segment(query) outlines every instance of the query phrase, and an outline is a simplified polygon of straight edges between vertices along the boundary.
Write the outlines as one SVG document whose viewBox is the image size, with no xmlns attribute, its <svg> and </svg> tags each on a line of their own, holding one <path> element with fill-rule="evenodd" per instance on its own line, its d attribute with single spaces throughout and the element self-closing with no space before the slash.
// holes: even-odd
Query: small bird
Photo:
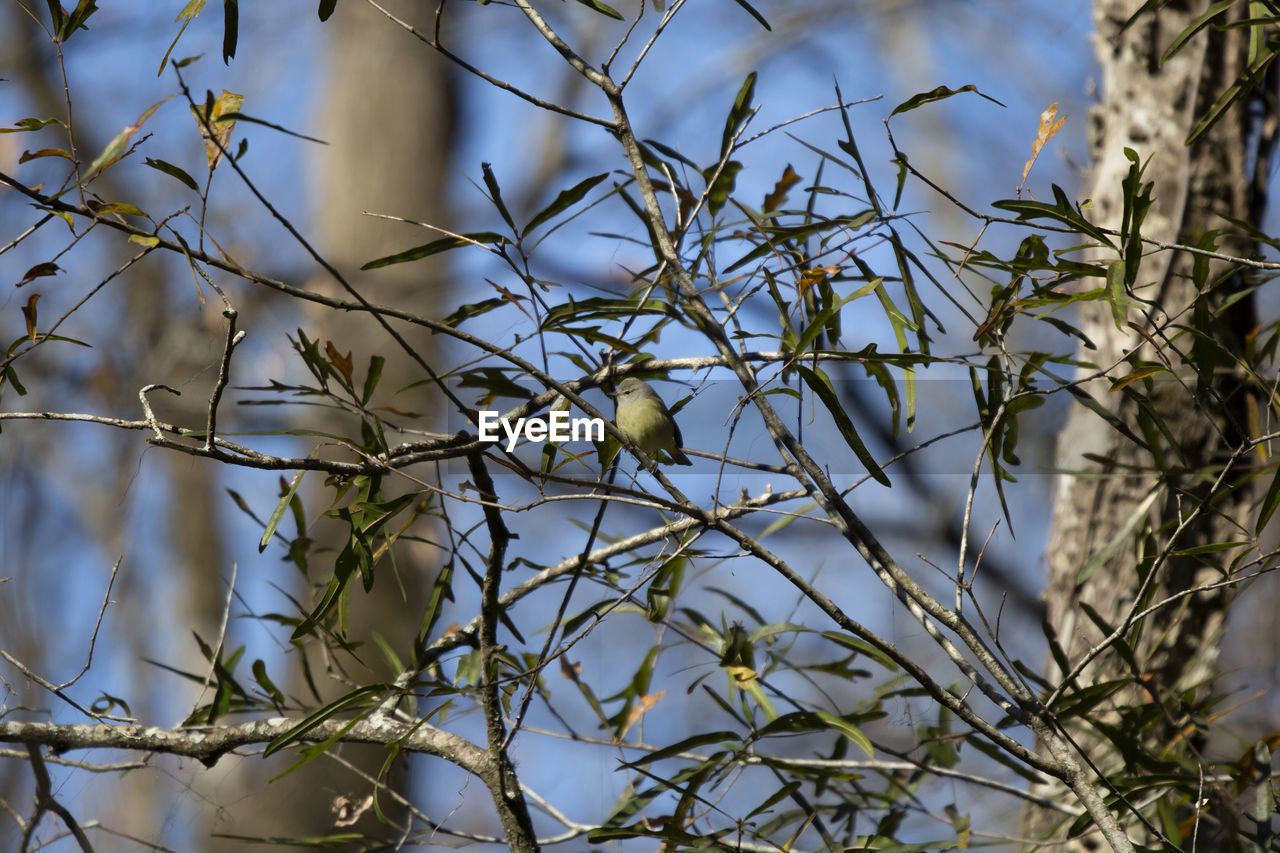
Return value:
<svg viewBox="0 0 1280 853">
<path fill-rule="evenodd" d="M 614 394 L 615 408 L 615 424 L 624 435 L 639 446 L 645 453 L 655 457 L 658 450 L 664 451 L 675 464 L 689 466 L 693 464 L 680 448 L 683 442 L 678 425 L 658 394 L 645 381 L 629 376 L 620 381 Z"/>
</svg>

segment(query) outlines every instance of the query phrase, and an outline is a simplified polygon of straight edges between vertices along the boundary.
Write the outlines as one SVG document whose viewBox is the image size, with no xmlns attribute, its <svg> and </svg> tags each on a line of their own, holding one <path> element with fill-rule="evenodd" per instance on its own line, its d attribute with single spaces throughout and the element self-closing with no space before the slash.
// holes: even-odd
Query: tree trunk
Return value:
<svg viewBox="0 0 1280 853">
<path fill-rule="evenodd" d="M 441 262 L 397 265 L 372 272 L 360 272 L 363 263 L 439 237 L 431 231 L 366 215 L 383 213 L 443 226 L 455 117 L 452 74 L 436 53 L 367 3 L 340 3 L 326 27 L 331 40 L 327 79 L 313 95 L 315 108 L 322 116 L 320 135 L 327 143 L 311 164 L 315 207 L 311 223 L 317 249 L 367 300 L 430 315 L 445 295 Z M 388 751 L 377 746 L 340 748 L 342 758 L 367 777 L 324 757 L 266 786 L 265 781 L 297 760 L 296 752 L 285 754 L 265 765 L 241 762 L 238 771 L 255 776 L 238 784 L 265 795 L 242 800 L 237 808 L 220 808 L 212 830 L 250 835 L 315 835 L 354 830 L 394 841 L 400 833 L 379 824 L 371 808 L 349 830 L 335 826 L 334 801 L 344 795 L 358 803 L 373 790 L 368 778 L 380 778 L 404 796 L 411 781 L 404 758 L 380 776 Z M 371 675 L 342 653 L 342 666 L 356 667 L 361 683 L 394 677 L 371 635 L 376 631 L 408 662 L 437 557 L 422 545 L 407 550 L 398 546 L 395 570 L 384 559 L 375 585 L 367 595 L 358 581 L 352 584 L 348 638 L 359 645 L 361 662 L 377 672 Z M 430 389 L 390 395 L 425 376 L 410 372 L 411 362 L 369 316 L 321 309 L 295 321 L 323 347 L 330 340 L 343 355 L 349 352 L 360 377 L 374 353 L 388 358 L 374 404 L 389 403 L 400 411 L 427 412 Z M 306 499 L 312 539 L 309 582 L 324 585 L 348 533 L 322 515 L 333 495 L 315 477 Z M 427 34 L 433 30 L 432 10 L 412 0 L 394 0 L 381 5 Z M 322 655 L 309 653 L 313 673 L 326 702 L 346 693 L 351 686 L 324 677 L 330 663 Z M 429 364 L 436 345 L 419 327 L 396 327 Z M 326 272 L 309 269 L 308 288 L 351 299 Z M 353 417 L 311 421 L 314 428 L 348 435 L 356 428 Z M 384 792 L 378 803 L 393 821 L 407 818 L 404 808 Z M 288 694 L 314 700 L 299 671 Z M 218 767 L 199 784 L 221 785 Z M 212 841 L 207 851 L 240 850 L 238 843 L 223 847 Z M 300 601 L 313 603 L 310 589 L 294 590 Z M 426 422 L 408 422 L 409 426 L 432 429 Z M 388 477 L 388 493 L 399 482 Z M 298 574 L 282 574 L 281 584 Z"/>
<path fill-rule="evenodd" d="M 1147 246 L 1132 295 L 1141 300 L 1128 316 L 1147 336 L 1128 326 L 1118 329 L 1108 302 L 1087 303 L 1081 313 L 1081 328 L 1098 349 L 1080 348 L 1076 355 L 1108 374 L 1081 387 L 1145 441 L 1145 448 L 1081 405 L 1073 408 L 1058 443 L 1059 480 L 1048 552 L 1047 623 L 1072 667 L 1131 613 L 1194 586 L 1219 580 L 1236 551 L 1212 553 L 1213 566 L 1191 557 L 1154 558 L 1165 551 L 1238 540 L 1249 530 L 1250 492 L 1243 484 L 1251 457 L 1239 459 L 1224 481 L 1214 484 L 1226 460 L 1246 436 L 1246 376 L 1223 357 L 1209 387 L 1196 389 L 1196 376 L 1206 363 L 1197 338 L 1178 330 L 1191 325 L 1209 329 L 1224 354 L 1242 353 L 1254 323 L 1252 298 L 1245 297 L 1224 312 L 1223 307 L 1245 284 L 1226 262 L 1210 261 L 1203 289 L 1191 279 L 1193 256 Z M 1101 101 L 1090 115 L 1092 220 L 1101 226 L 1119 230 L 1124 206 L 1122 185 L 1131 165 L 1124 148 L 1136 151 L 1155 200 L 1141 232 L 1144 237 L 1196 246 L 1210 229 L 1223 231 L 1215 250 L 1233 256 L 1252 257 L 1257 246 L 1221 216 L 1258 223 L 1264 200 L 1247 168 L 1264 161 L 1269 141 L 1238 103 L 1193 146 L 1183 144 L 1196 122 L 1240 74 L 1245 64 L 1248 30 L 1206 27 L 1178 54 L 1161 63 L 1161 55 L 1206 7 L 1208 2 L 1171 3 L 1141 14 L 1127 29 L 1123 26 L 1142 4 L 1141 0 L 1096 0 L 1096 46 L 1102 70 Z M 1132 664 L 1112 647 L 1083 669 L 1075 688 L 1124 679 L 1130 685 L 1090 712 L 1091 722 L 1119 724 L 1126 712 L 1187 689 L 1208 690 L 1205 681 L 1217 673 L 1219 641 L 1231 592 L 1226 586 L 1188 596 L 1152 616 L 1132 647 Z M 1068 733 L 1105 776 L 1125 769 L 1123 758 L 1094 726 L 1066 726 Z M 1129 373 L 1140 361 L 1165 363 L 1168 370 L 1149 384 L 1133 383 L 1134 396 L 1110 390 L 1112 381 Z M 1187 721 L 1166 705 L 1161 722 L 1142 731 L 1148 745 L 1167 743 Z M 1032 812 L 1025 827 L 1031 837 L 1053 836 L 1055 816 Z M 1102 846 L 1101 836 L 1087 835 L 1059 849 L 1094 850 Z M 1138 822 L 1121 814 L 1136 843 L 1155 843 Z M 1090 261 L 1105 266 L 1118 258 L 1113 250 L 1091 250 Z M 1054 685 L 1065 676 L 1051 658 L 1047 676 Z M 1244 17 L 1241 3 L 1218 19 Z M 1168 425 L 1166 434 L 1150 427 L 1156 418 Z M 1265 119 L 1274 122 L 1274 105 L 1265 104 Z M 1213 508 L 1202 505 L 1212 487 Z M 1154 567 L 1155 573 L 1144 589 L 1142 580 Z M 1151 403 L 1145 416 L 1139 395 Z"/>
</svg>

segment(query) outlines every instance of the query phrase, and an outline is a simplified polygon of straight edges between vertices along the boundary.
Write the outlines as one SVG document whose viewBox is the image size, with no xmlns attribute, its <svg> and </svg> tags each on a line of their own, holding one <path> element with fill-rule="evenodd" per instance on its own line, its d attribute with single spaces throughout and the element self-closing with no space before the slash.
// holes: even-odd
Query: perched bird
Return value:
<svg viewBox="0 0 1280 853">
<path fill-rule="evenodd" d="M 678 425 L 658 394 L 645 382 L 637 378 L 629 377 L 620 381 L 614 394 L 615 408 L 615 424 L 624 435 L 639 446 L 645 453 L 655 457 L 658 450 L 664 451 L 675 464 L 688 466 L 694 464 L 681 450 L 682 439 Z"/>
</svg>

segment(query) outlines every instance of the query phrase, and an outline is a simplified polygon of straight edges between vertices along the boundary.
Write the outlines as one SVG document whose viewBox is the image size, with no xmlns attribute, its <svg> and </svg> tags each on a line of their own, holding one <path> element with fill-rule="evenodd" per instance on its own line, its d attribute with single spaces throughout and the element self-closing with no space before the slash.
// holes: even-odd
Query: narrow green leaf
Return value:
<svg viewBox="0 0 1280 853">
<path fill-rule="evenodd" d="M 269 517 L 258 547 L 259 553 L 265 551 L 280 522 L 294 497 L 302 480 L 306 473 L 306 468 L 297 471 L 283 492 L 273 511 Z M 316 451 L 312 450 L 311 457 L 315 456 Z"/>
<path fill-rule="evenodd" d="M 433 584 L 418 635 L 419 653 L 430 639 L 431 633 L 440 615 L 443 611 L 444 601 L 454 601 L 452 589 L 452 581 L 454 570 L 454 562 L 448 561 L 439 571 Z"/>
<path fill-rule="evenodd" d="M 14 127 L 4 128 L 0 128 L 0 133 L 11 133 L 36 131 L 50 124 L 63 124 L 59 119 L 41 119 L 32 117 L 28 117 L 15 122 Z"/>
<path fill-rule="evenodd" d="M 797 369 L 808 385 L 818 396 L 824 407 L 831 415 L 846 442 L 874 479 L 886 486 L 891 486 L 891 482 L 862 442 L 842 404 L 822 371 L 798 365 Z"/>
<path fill-rule="evenodd" d="M 817 711 L 818 717 L 830 727 L 840 732 L 861 748 L 869 758 L 874 758 L 874 749 L 869 739 L 859 728 L 843 718 L 824 711 Z"/>
<path fill-rule="evenodd" d="M 578 202 L 595 186 L 608 177 L 608 173 L 603 173 L 585 179 L 569 189 L 561 191 L 552 203 L 534 216 L 525 227 L 522 233 L 528 233 L 538 226 L 562 212 Z"/>
<path fill-rule="evenodd" d="M 50 12 L 53 29 L 58 38 L 62 38 L 62 32 L 64 24 L 66 20 L 66 12 L 62 8 L 58 0 L 46 0 L 48 8 Z"/>
<path fill-rule="evenodd" d="M 166 161 L 147 157 L 145 160 L 145 165 L 169 175 L 175 178 L 194 191 L 199 192 L 199 187 L 195 180 L 184 170 Z"/>
<path fill-rule="evenodd" d="M 504 220 L 515 234 L 519 234 L 513 219 L 502 198 L 500 187 L 493 172 L 491 164 L 482 161 L 482 170 L 484 182 L 489 191 L 491 200 Z"/>
<path fill-rule="evenodd" d="M 1232 541 L 1218 542 L 1200 545 L 1182 549 L 1177 549 L 1170 552 L 1170 556 L 1193 556 L 1212 553 L 1230 549 L 1249 546 L 1251 543 L 1242 540 Z"/>
<path fill-rule="evenodd" d="M 263 753 L 263 757 L 268 757 L 302 738 L 309 732 L 328 719 L 350 708 L 361 705 L 391 688 L 387 685 L 374 685 L 355 690 L 314 711 L 267 745 Z"/>
<path fill-rule="evenodd" d="M 745 816 L 748 821 L 753 817 L 768 811 L 779 802 L 792 796 L 804 783 L 800 780 L 796 779 L 785 784 L 758 806 Z"/>
<path fill-rule="evenodd" d="M 269 696 L 274 704 L 278 707 L 283 705 L 285 701 L 284 695 L 270 678 L 263 660 L 255 659 L 252 670 L 255 680 Z"/>
<path fill-rule="evenodd" d="M 746 11 L 762 25 L 768 32 L 773 30 L 765 18 L 757 10 L 744 0 L 735 0 L 736 3 Z"/>
<path fill-rule="evenodd" d="M 1039 784 L 1043 782 L 1043 778 L 1017 761 L 1013 760 L 1002 750 L 986 742 L 982 737 L 975 737 L 965 740 L 966 746 L 970 746 L 1006 768 L 1030 782 Z"/>
<path fill-rule="evenodd" d="M 623 767 L 638 767 L 673 757 L 685 752 L 689 752 L 700 747 L 721 743 L 735 743 L 741 741 L 741 734 L 725 730 L 694 735 L 643 755 L 634 761 L 623 763 Z"/>
<path fill-rule="evenodd" d="M 79 0 L 78 4 L 66 19 L 59 37 L 64 42 L 70 38 L 76 31 L 83 27 L 85 22 L 97 9 L 96 2 L 92 0 Z"/>
<path fill-rule="evenodd" d="M 1259 86 L 1267 68 L 1278 55 L 1274 47 L 1270 52 L 1263 55 L 1245 70 L 1236 81 L 1223 92 L 1205 114 L 1196 124 L 1188 135 L 1184 145 L 1191 146 L 1215 124 L 1225 113 L 1232 106 Z"/>
<path fill-rule="evenodd" d="M 972 92 L 987 100 L 1004 107 L 1003 103 L 979 91 L 975 85 L 968 84 L 955 89 L 950 89 L 944 86 L 939 86 L 932 90 L 917 94 L 895 107 L 890 116 L 915 109 L 925 104 L 948 98 L 964 92 Z"/>
<path fill-rule="evenodd" d="M 371 355 L 361 395 L 361 401 L 362 405 L 369 402 L 380 380 L 386 361 L 385 357 L 378 355 Z"/>
<path fill-rule="evenodd" d="M 599 0 L 576 0 L 581 4 L 588 7 L 609 17 L 620 21 L 625 20 L 623 15 L 615 9 Z"/>
<path fill-rule="evenodd" d="M 1142 501 L 1136 506 L 1110 541 L 1103 546 L 1079 571 L 1076 577 L 1076 584 L 1083 584 L 1093 572 L 1107 562 L 1126 542 L 1131 534 L 1146 520 L 1148 511 L 1154 502 L 1164 494 L 1164 486 L 1158 486 L 1151 489 Z"/>
<path fill-rule="evenodd" d="M 363 265 L 360 270 L 369 270 L 416 260 L 442 252 L 466 246 L 475 246 L 485 244 L 503 244 L 509 239 L 494 232 L 475 232 L 455 237 L 447 237 L 388 256 L 373 260 Z"/>
<path fill-rule="evenodd" d="M 1126 423 L 1095 400 L 1093 396 L 1075 385 L 1066 385 L 1065 390 L 1073 396 L 1079 402 L 1101 417 L 1116 430 L 1144 449 L 1148 449 L 1148 444 L 1134 432 Z"/>
<path fill-rule="evenodd" d="M 135 206 L 126 202 L 111 202 L 103 204 L 91 204 L 90 206 L 97 214 L 107 214 L 114 213 L 146 217 L 145 213 Z"/>
<path fill-rule="evenodd" d="M 232 110 L 225 113 L 218 117 L 218 122 L 244 122 L 259 125 L 299 139 L 323 145 L 328 144 L 325 140 L 288 129 L 285 126 L 238 111 Z M 235 159 L 239 160 L 242 152 L 237 152 Z M 242 139 L 241 146 L 246 144 Z"/>
<path fill-rule="evenodd" d="M 1264 530 L 1280 503 L 1280 469 L 1277 469 L 1272 478 L 1271 483 L 1261 505 L 1254 530 L 1256 534 L 1260 534 Z"/>
<path fill-rule="evenodd" d="M 708 189 L 707 198 L 707 209 L 714 216 L 726 205 L 736 186 L 736 177 L 743 167 L 741 163 L 735 160 L 730 160 L 724 164 L 718 175 L 714 175 L 714 181 Z M 715 172 L 710 172 L 706 176 L 709 180 Z"/>
<path fill-rule="evenodd" d="M 169 61 L 171 53 L 188 26 L 201 12 L 205 6 L 206 0 L 190 0 L 173 20 L 182 22 L 179 32 L 167 48 L 158 67 L 157 76 L 163 74 Z M 194 60 L 186 59 L 178 63 L 180 67 L 184 66 Z"/>
<path fill-rule="evenodd" d="M 1117 329 L 1122 330 L 1126 328 L 1129 310 L 1133 307 L 1134 301 L 1126 289 L 1126 283 L 1128 265 L 1124 260 L 1118 259 L 1109 265 L 1107 276 L 1107 292 L 1114 323 Z"/>
<path fill-rule="evenodd" d="M 1193 37 L 1215 17 L 1231 6 L 1236 4 L 1237 0 L 1219 0 L 1219 2 L 1213 3 L 1173 40 L 1159 60 L 1162 65 L 1167 62 L 1182 49 L 1189 40 Z"/>
<path fill-rule="evenodd" d="M 695 171 L 700 171 L 701 167 L 696 163 L 673 148 L 664 144 L 657 140 L 649 139 L 645 139 L 644 144 L 652 148 L 667 157 L 681 163 Z M 651 158 L 656 162 L 648 165 L 655 165 L 658 160 L 650 153 L 646 159 Z M 669 170 L 673 172 L 676 170 Z"/>
<path fill-rule="evenodd" d="M 727 117 L 722 137 L 722 143 L 720 154 L 722 160 L 727 156 L 731 149 L 734 138 L 739 132 L 747 120 L 754 114 L 755 110 L 751 104 L 754 94 L 754 90 L 757 78 L 757 73 L 753 71 L 747 75 L 737 94 L 733 105 Z"/>
<path fill-rule="evenodd" d="M 1156 364 L 1144 364 L 1137 367 L 1124 376 L 1117 379 L 1112 382 L 1109 390 L 1113 391 L 1117 391 L 1134 382 L 1162 372 L 1166 372 L 1166 368 L 1162 365 Z"/>
<path fill-rule="evenodd" d="M 1017 213 L 1020 219 L 1028 219 L 1047 218 L 1056 220 L 1071 228 L 1096 240 L 1102 245 L 1116 247 L 1109 236 L 1091 223 L 1075 209 L 1062 189 L 1055 184 L 1052 188 L 1055 198 L 1055 204 L 1029 200 L 1007 199 L 994 202 L 993 207 Z"/>
<path fill-rule="evenodd" d="M 224 30 L 222 50 L 224 64 L 229 64 L 229 60 L 235 55 L 238 38 L 238 23 L 239 19 L 238 0 L 224 0 Z"/>
<path fill-rule="evenodd" d="M 495 297 L 478 302 L 465 304 L 443 319 L 441 323 L 455 328 L 464 321 L 473 317 L 482 315 L 510 303 L 507 299 Z"/>
</svg>

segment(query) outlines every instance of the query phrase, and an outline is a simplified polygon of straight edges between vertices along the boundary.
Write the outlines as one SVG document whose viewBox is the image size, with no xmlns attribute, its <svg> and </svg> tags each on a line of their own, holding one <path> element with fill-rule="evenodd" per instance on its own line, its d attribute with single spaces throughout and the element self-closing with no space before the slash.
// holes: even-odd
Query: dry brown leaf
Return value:
<svg viewBox="0 0 1280 853">
<path fill-rule="evenodd" d="M 1057 114 L 1059 103 L 1055 102 L 1041 113 L 1039 126 L 1036 137 L 1033 142 L 1030 159 L 1026 162 L 1019 186 L 1019 191 L 1025 182 L 1032 167 L 1044 146 L 1062 127 L 1066 119 L 1065 115 L 1059 118 Z"/>
<path fill-rule="evenodd" d="M 666 695 L 667 690 L 660 690 L 656 693 L 643 695 L 629 713 L 627 722 L 618 736 L 618 740 L 622 740 L 632 726 L 638 722 L 645 714 L 659 703 Z"/>
</svg>

